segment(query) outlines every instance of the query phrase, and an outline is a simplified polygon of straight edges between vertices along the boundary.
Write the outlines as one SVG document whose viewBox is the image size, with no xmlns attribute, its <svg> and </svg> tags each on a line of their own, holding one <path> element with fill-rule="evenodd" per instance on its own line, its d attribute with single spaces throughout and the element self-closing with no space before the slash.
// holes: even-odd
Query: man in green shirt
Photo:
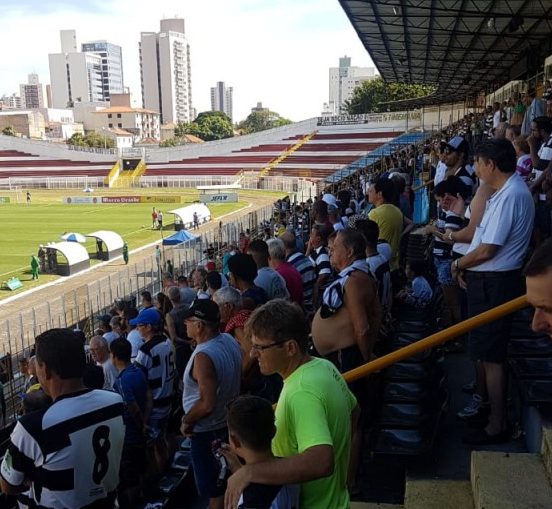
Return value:
<svg viewBox="0 0 552 509">
<path fill-rule="evenodd" d="M 242 467 L 229 478 L 225 499 L 225 507 L 235 509 L 242 492 L 250 483 L 269 484 L 300 484 L 300 507 L 310 509 L 347 509 L 349 505 L 349 495 L 347 489 L 347 477 L 349 462 L 351 431 L 358 417 L 358 408 L 356 400 L 336 368 L 329 361 L 310 357 L 307 352 L 309 328 L 302 311 L 298 306 L 282 299 L 275 299 L 256 309 L 247 323 L 251 333 L 251 356 L 258 360 L 261 374 L 268 375 L 278 373 L 285 381 L 276 409 L 276 433 L 272 444 L 273 452 L 278 458 Z"/>
</svg>

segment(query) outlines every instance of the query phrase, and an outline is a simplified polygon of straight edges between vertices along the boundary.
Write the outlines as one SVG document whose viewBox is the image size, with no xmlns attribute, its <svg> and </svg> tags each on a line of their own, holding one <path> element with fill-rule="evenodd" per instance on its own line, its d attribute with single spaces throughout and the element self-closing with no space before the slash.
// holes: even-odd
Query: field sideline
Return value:
<svg viewBox="0 0 552 509">
<path fill-rule="evenodd" d="M 11 204 L 0 203 L 0 237 L 3 241 L 0 259 L 0 283 L 13 276 L 20 278 L 26 290 L 57 278 L 59 276 L 43 274 L 38 281 L 31 281 L 30 262 L 31 254 L 36 254 L 39 245 L 60 241 L 60 235 L 66 232 L 78 232 L 84 234 L 103 229 L 118 232 L 128 244 L 130 250 L 159 240 L 174 233 L 172 222 L 174 216 L 166 211 L 185 206 L 198 199 L 198 191 L 194 189 L 171 189 L 157 190 L 117 189 L 96 190 L 91 196 L 118 196 L 141 195 L 165 197 L 169 195 L 182 197 L 181 203 L 159 203 L 155 202 L 134 204 L 70 205 L 62 203 L 62 197 L 86 195 L 81 191 L 73 189 L 55 190 L 31 190 L 31 205 L 25 203 L 25 189 L 16 196 L 15 192 L 0 191 L 0 196 L 10 196 Z M 213 219 L 247 206 L 253 198 L 272 196 L 276 199 L 283 194 L 275 192 L 240 190 L 238 203 L 233 203 L 209 205 Z M 164 212 L 164 231 L 152 230 L 151 219 L 152 206 Z M 95 241 L 91 240 L 84 244 L 91 252 L 95 252 Z M 0 290 L 0 299 L 13 293 L 6 290 Z M 21 203 L 14 203 L 18 197 Z"/>
</svg>

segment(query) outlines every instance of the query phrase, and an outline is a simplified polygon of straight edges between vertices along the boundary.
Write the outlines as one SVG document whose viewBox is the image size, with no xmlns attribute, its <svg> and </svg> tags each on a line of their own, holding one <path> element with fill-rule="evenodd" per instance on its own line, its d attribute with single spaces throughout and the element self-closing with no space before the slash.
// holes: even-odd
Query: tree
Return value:
<svg viewBox="0 0 552 509">
<path fill-rule="evenodd" d="M 186 133 L 187 135 L 187 130 L 189 126 L 189 123 L 179 121 L 175 127 L 174 132 L 175 137 L 183 137 Z"/>
<path fill-rule="evenodd" d="M 183 136 L 183 134 L 191 134 L 205 141 L 210 141 L 233 137 L 234 133 L 233 127 L 229 118 L 225 113 L 218 111 L 207 111 L 199 114 L 194 121 L 189 124 L 179 124 L 175 129 L 175 136 Z"/>
<path fill-rule="evenodd" d="M 67 140 L 67 144 L 76 146 L 98 148 L 115 148 L 115 141 L 110 137 L 105 136 L 95 132 L 91 132 L 84 136 L 80 133 L 75 133 Z"/>
<path fill-rule="evenodd" d="M 239 129 L 241 129 L 244 134 L 248 134 L 262 131 L 289 124 L 292 122 L 288 119 L 281 117 L 277 112 L 271 112 L 268 108 L 251 112 L 247 118 L 238 125 Z"/>
<path fill-rule="evenodd" d="M 164 140 L 159 143 L 159 147 L 165 148 L 168 147 L 173 147 L 181 145 L 181 141 L 177 138 L 173 137 L 168 139 Z"/>
<path fill-rule="evenodd" d="M 348 114 L 357 114 L 372 113 L 388 111 L 401 111 L 406 108 L 400 104 L 393 104 L 394 101 L 398 101 L 406 99 L 411 99 L 425 96 L 434 92 L 435 87 L 426 85 L 394 82 L 385 82 L 380 76 L 371 80 L 364 81 L 354 90 L 352 98 L 345 102 L 345 108 Z"/>
<path fill-rule="evenodd" d="M 2 134 L 6 136 L 17 136 L 17 133 L 13 126 L 9 125 L 11 126 L 7 126 L 2 130 Z"/>
</svg>

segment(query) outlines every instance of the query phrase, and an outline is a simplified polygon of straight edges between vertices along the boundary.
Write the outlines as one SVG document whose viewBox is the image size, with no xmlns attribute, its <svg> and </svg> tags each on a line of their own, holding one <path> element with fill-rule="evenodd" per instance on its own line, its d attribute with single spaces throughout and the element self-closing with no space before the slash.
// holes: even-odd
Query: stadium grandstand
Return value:
<svg viewBox="0 0 552 509">
<path fill-rule="evenodd" d="M 252 176 L 258 182 L 268 177 L 316 182 L 316 196 L 298 201 L 292 192 L 269 206 L 200 230 L 198 238 L 135 264 L 32 309 L 0 313 L 1 432 L 6 452 L 1 468 L 2 507 L 15 507 L 16 498 L 32 507 L 85 507 L 121 507 L 229 508 L 264 507 L 319 509 L 542 509 L 552 507 L 552 118 L 552 4 L 542 1 L 340 0 L 341 6 L 385 81 L 431 84 L 436 90 L 429 96 L 400 102 L 403 111 L 313 118 L 269 131 L 190 147 L 141 149 L 133 154 L 140 176 L 131 185 L 163 186 L 167 179 L 240 185 Z M 86 153 L 0 135 L 0 185 L 26 187 L 49 178 L 86 178 L 97 188 L 114 184 L 121 173 L 117 153 Z M 65 397 L 54 400 L 67 378 L 72 379 L 76 408 L 88 410 L 97 422 L 78 417 L 58 424 L 69 412 Z M 80 363 L 86 372 L 85 386 L 119 392 L 127 405 L 126 415 L 114 394 L 75 391 L 82 386 Z M 94 467 L 69 464 L 74 447 L 83 459 L 88 451 Z M 142 397 L 128 397 L 122 378 L 133 376 L 132 386 Z M 150 386 L 154 412 L 146 419 L 146 381 Z M 46 428 L 51 421 L 63 440 L 50 440 Z M 28 395 L 53 390 L 54 402 Z M 41 362 L 38 381 L 28 358 Z M 123 420 L 133 433 L 122 442 Z M 71 472 L 74 482 L 61 479 L 58 471 Z M 57 325 L 65 330 L 38 334 Z M 35 403 L 43 414 L 31 414 Z"/>
</svg>

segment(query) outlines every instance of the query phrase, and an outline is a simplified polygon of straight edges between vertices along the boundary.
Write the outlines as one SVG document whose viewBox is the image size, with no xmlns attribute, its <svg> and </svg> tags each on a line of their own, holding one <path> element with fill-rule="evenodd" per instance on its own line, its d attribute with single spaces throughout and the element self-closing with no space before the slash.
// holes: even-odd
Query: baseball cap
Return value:
<svg viewBox="0 0 552 509">
<path fill-rule="evenodd" d="M 455 151 L 467 152 L 468 145 L 465 139 L 461 136 L 455 136 L 448 141 L 447 146 L 450 150 Z"/>
<path fill-rule="evenodd" d="M 216 266 L 215 262 L 211 261 L 208 261 L 205 266 L 205 269 L 208 271 L 212 271 L 216 270 Z"/>
<path fill-rule="evenodd" d="M 335 206 L 337 201 L 336 197 L 329 193 L 327 193 L 323 195 L 322 200 L 328 204 L 329 205 L 333 205 Z"/>
<path fill-rule="evenodd" d="M 196 299 L 193 303 L 189 309 L 184 313 L 183 318 L 185 320 L 193 317 L 208 322 L 216 323 L 220 322 L 220 313 L 218 305 L 214 301 L 206 299 Z"/>
<path fill-rule="evenodd" d="M 161 323 L 161 316 L 157 309 L 153 308 L 148 308 L 141 310 L 136 318 L 129 320 L 129 324 L 132 325 L 144 324 L 147 325 L 155 325 Z"/>
</svg>

